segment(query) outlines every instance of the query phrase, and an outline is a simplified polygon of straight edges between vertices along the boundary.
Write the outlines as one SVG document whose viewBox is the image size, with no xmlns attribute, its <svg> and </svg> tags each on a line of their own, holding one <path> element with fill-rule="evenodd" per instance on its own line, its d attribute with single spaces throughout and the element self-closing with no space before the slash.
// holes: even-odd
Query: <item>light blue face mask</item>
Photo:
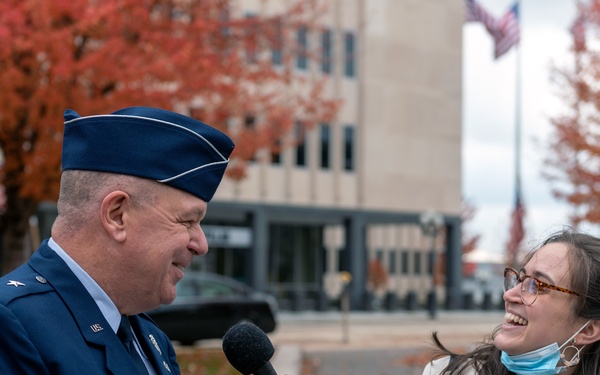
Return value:
<svg viewBox="0 0 600 375">
<path fill-rule="evenodd" d="M 591 322 L 591 320 L 586 323 L 562 345 L 559 347 L 556 342 L 536 350 L 519 355 L 511 356 L 503 351 L 501 355 L 501 361 L 508 370 L 518 375 L 554 375 L 566 371 L 567 366 L 557 366 L 561 358 L 561 354 L 560 350 L 568 343 Z M 578 353 L 575 355 L 578 357 Z"/>
<path fill-rule="evenodd" d="M 557 374 L 565 370 L 565 367 L 556 367 L 560 359 L 560 349 L 557 343 L 554 343 L 539 349 L 519 355 L 511 356 L 503 351 L 501 355 L 501 361 L 506 368 L 518 375 L 524 374 L 547 375 Z"/>
</svg>

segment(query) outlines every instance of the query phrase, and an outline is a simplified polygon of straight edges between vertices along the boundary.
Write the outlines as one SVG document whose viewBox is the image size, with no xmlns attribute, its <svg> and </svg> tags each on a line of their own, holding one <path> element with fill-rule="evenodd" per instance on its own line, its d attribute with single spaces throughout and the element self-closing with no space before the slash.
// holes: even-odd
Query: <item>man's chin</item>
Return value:
<svg viewBox="0 0 600 375">
<path fill-rule="evenodd" d="M 166 305 L 172 304 L 176 297 L 176 290 L 174 286 L 168 293 L 163 294 L 163 298 L 161 298 L 161 304 Z"/>
</svg>

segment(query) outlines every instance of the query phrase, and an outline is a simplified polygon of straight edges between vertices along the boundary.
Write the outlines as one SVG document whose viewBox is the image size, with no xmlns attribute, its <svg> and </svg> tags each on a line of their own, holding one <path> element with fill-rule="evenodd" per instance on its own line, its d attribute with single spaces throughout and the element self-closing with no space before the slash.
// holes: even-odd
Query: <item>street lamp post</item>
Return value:
<svg viewBox="0 0 600 375">
<path fill-rule="evenodd" d="M 429 210 L 422 213 L 419 218 L 421 229 L 424 236 L 431 237 L 431 251 L 430 262 L 432 283 L 431 290 L 427 297 L 429 314 L 431 319 L 435 319 L 437 312 L 437 297 L 435 281 L 437 256 L 436 255 L 435 244 L 438 232 L 442 227 L 444 223 L 443 215 L 433 210 Z"/>
</svg>

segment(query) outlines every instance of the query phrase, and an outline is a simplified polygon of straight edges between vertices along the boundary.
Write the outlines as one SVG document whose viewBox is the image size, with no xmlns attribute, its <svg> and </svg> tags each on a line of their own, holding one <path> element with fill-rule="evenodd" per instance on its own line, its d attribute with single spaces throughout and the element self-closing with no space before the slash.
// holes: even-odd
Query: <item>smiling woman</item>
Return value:
<svg viewBox="0 0 600 375">
<path fill-rule="evenodd" d="M 506 311 L 504 323 L 497 327 L 491 336 L 491 340 L 482 343 L 473 351 L 459 356 L 447 350 L 434 333 L 433 338 L 439 349 L 435 359 L 425 367 L 423 375 L 444 374 L 518 374 L 571 374 L 599 375 L 600 369 L 600 239 L 581 233 L 565 230 L 550 237 L 537 249 L 527 256 L 520 272 L 508 267 L 504 273 L 504 298 Z"/>
</svg>

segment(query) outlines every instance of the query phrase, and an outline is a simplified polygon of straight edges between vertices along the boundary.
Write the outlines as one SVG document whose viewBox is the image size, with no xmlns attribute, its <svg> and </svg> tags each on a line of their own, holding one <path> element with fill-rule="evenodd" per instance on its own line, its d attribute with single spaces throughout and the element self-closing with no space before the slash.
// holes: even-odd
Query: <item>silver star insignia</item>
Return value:
<svg viewBox="0 0 600 375">
<path fill-rule="evenodd" d="M 9 286 L 13 286 L 17 287 L 21 286 L 25 286 L 25 284 L 18 281 L 10 280 L 9 281 L 7 284 Z"/>
</svg>

